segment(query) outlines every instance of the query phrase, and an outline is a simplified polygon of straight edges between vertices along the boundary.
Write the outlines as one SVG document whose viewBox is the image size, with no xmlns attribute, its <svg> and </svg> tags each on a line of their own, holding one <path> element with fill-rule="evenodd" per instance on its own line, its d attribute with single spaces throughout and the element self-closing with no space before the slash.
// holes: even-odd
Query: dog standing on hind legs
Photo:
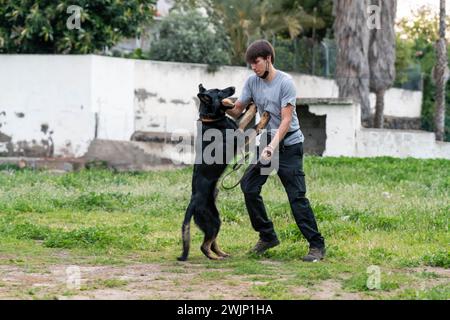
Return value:
<svg viewBox="0 0 450 320">
<path fill-rule="evenodd" d="M 220 142 L 223 149 L 223 156 L 226 157 L 228 148 L 233 148 L 232 156 L 234 156 L 235 146 L 227 145 L 226 136 L 226 130 L 230 129 L 234 130 L 238 129 L 236 123 L 225 114 L 225 110 L 233 108 L 231 105 L 224 105 L 223 100 L 232 96 L 235 92 L 235 87 L 230 87 L 222 90 L 216 89 L 206 90 L 200 83 L 198 96 L 200 103 L 199 112 L 201 124 L 201 136 L 197 136 L 197 143 L 201 144 L 201 154 L 196 154 L 196 160 L 194 166 L 192 181 L 192 193 L 190 202 L 185 214 L 184 220 L 182 226 L 183 253 L 177 260 L 182 261 L 187 260 L 190 247 L 190 223 L 192 216 L 196 224 L 204 234 L 204 240 L 201 246 L 201 250 L 206 257 L 213 260 L 223 259 L 229 255 L 221 250 L 217 243 L 217 236 L 219 232 L 221 223 L 219 212 L 216 206 L 215 201 L 218 193 L 217 184 L 221 176 L 225 170 L 228 162 L 226 158 L 212 164 L 205 164 L 203 157 L 203 152 L 207 146 L 213 142 L 218 143 L 214 140 L 210 142 L 202 139 L 206 131 L 210 129 L 220 130 L 222 133 L 223 141 Z"/>
<path fill-rule="evenodd" d="M 201 133 L 197 137 L 197 146 L 201 146 L 201 151 L 197 148 L 192 180 L 192 193 L 190 202 L 185 214 L 182 229 L 183 253 L 177 260 L 183 261 L 187 260 L 190 246 L 190 223 L 192 216 L 197 226 L 204 232 L 204 240 L 201 246 L 201 251 L 210 259 L 219 260 L 229 256 L 218 247 L 217 238 L 220 228 L 221 222 L 218 210 L 215 203 L 218 193 L 217 184 L 231 159 L 236 155 L 237 149 L 236 136 L 228 140 L 227 130 L 238 130 L 239 133 L 243 133 L 246 127 L 256 115 L 257 110 L 254 104 L 247 106 L 245 113 L 239 117 L 239 128 L 232 118 L 227 117 L 225 113 L 227 109 L 234 109 L 234 104 L 228 98 L 234 94 L 236 88 L 230 87 L 222 90 L 216 89 L 206 90 L 200 83 L 198 96 L 200 103 L 199 111 L 201 127 Z M 220 141 L 213 140 L 216 146 L 222 149 L 222 157 L 214 157 L 214 164 L 205 163 L 204 158 L 205 150 L 212 142 L 202 140 L 208 129 L 218 130 L 222 133 Z M 267 124 L 270 117 L 266 111 L 262 116 L 260 121 L 254 128 L 256 132 L 260 132 Z"/>
</svg>

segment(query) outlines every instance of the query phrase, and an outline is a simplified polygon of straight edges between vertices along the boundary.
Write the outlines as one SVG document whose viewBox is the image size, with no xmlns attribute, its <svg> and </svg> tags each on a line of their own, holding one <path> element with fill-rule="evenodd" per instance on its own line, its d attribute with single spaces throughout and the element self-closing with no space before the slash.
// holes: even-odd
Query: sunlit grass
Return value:
<svg viewBox="0 0 450 320">
<path fill-rule="evenodd" d="M 219 241 L 222 248 L 233 256 L 229 260 L 218 262 L 208 261 L 199 250 L 203 237 L 199 229 L 193 228 L 190 261 L 208 269 L 200 278 L 206 281 L 224 281 L 228 274 L 251 279 L 268 279 L 263 286 L 253 286 L 249 293 L 261 298 L 289 298 L 290 288 L 299 284 L 309 286 L 331 279 L 340 282 L 343 291 L 358 292 L 373 298 L 384 298 L 386 293 L 403 298 L 450 298 L 447 286 L 417 292 L 408 269 L 423 266 L 449 269 L 450 161 L 382 158 L 367 159 L 306 157 L 305 164 L 308 192 L 320 229 L 327 242 L 327 259 L 323 262 L 311 265 L 302 263 L 301 258 L 307 251 L 307 244 L 294 222 L 285 193 L 277 177 L 269 178 L 262 195 L 281 241 L 280 245 L 259 258 L 246 254 L 259 237 L 251 227 L 240 189 L 221 191 L 217 204 L 223 221 Z M 116 173 L 105 170 L 93 170 L 57 175 L 41 171 L 21 170 L 5 166 L 0 172 L 0 264 L 45 268 L 46 265 L 57 263 L 108 265 L 138 263 L 162 263 L 175 268 L 181 268 L 175 260 L 181 251 L 180 232 L 182 219 L 190 197 L 192 168 L 163 172 L 129 173 Z M 367 277 L 366 270 L 371 264 L 381 267 L 384 280 L 379 293 L 372 294 L 366 285 Z M 106 287 L 120 285 L 112 280 L 105 283 Z M 417 277 L 426 282 L 426 276 Z M 271 260 L 275 265 L 262 262 Z M 62 259 L 61 252 L 68 253 Z"/>
</svg>

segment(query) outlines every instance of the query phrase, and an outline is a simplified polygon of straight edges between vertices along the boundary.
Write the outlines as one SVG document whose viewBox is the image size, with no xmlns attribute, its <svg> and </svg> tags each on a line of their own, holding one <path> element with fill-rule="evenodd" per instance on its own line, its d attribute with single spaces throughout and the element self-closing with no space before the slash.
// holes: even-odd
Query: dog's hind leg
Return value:
<svg viewBox="0 0 450 320">
<path fill-rule="evenodd" d="M 214 239 L 211 246 L 211 250 L 215 253 L 220 257 L 225 258 L 230 256 L 230 255 L 220 249 L 217 243 L 217 239 Z"/>
<path fill-rule="evenodd" d="M 216 218 L 215 223 L 215 233 L 212 242 L 211 246 L 211 250 L 220 257 L 223 258 L 229 257 L 230 255 L 220 249 L 217 242 L 217 237 L 220 230 L 221 223 L 218 210 L 216 206 L 214 204 L 214 210 Z"/>
<path fill-rule="evenodd" d="M 203 243 L 202 244 L 200 249 L 204 253 L 207 258 L 214 260 L 218 260 L 222 259 L 221 255 L 217 256 L 212 253 L 215 252 L 212 246 L 218 231 L 220 225 L 220 221 L 218 217 L 210 216 L 209 223 L 204 225 L 203 226 L 203 230 L 205 234 Z"/>
<path fill-rule="evenodd" d="M 212 260 L 219 260 L 223 259 L 223 257 L 214 255 L 213 253 L 212 246 L 214 239 L 210 238 L 209 238 L 205 235 L 204 241 L 201 246 L 200 248 L 203 254 L 208 258 Z"/>
</svg>

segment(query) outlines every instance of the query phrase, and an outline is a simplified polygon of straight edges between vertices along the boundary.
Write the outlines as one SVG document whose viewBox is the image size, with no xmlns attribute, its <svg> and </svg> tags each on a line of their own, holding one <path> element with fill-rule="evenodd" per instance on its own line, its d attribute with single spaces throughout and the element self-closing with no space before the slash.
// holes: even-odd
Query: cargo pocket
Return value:
<svg viewBox="0 0 450 320">
<path fill-rule="evenodd" d="M 306 189 L 305 174 L 302 170 L 298 169 L 294 169 L 293 172 L 293 176 L 295 181 L 294 184 L 297 190 L 304 195 L 305 193 L 306 195 Z"/>
</svg>

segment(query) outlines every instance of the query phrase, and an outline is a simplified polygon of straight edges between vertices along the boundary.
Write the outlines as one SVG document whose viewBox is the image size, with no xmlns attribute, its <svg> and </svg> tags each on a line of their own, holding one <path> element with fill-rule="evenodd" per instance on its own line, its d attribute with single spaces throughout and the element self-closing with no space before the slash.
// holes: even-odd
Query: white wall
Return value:
<svg viewBox="0 0 450 320">
<path fill-rule="evenodd" d="M 236 87 L 236 96 L 240 95 L 245 80 L 253 72 L 245 67 L 224 67 L 215 73 L 207 73 L 205 65 L 133 60 L 87 55 L 0 55 L 0 132 L 11 137 L 16 146 L 21 141 L 40 143 L 50 136 L 41 132 L 41 126 L 46 123 L 52 133 L 56 156 L 82 156 L 95 136 L 95 113 L 98 113 L 98 139 L 129 140 L 134 131 L 187 132 L 194 134 L 197 115 L 197 100 L 198 84 L 203 83 L 206 88 L 223 88 L 231 85 Z M 433 156 L 450 158 L 447 144 L 433 143 L 432 134 L 419 132 L 415 134 L 396 131 L 359 130 L 359 108 L 354 105 L 337 103 L 336 105 L 316 104 L 310 107 L 310 111 L 318 115 L 327 115 L 327 138 L 325 155 L 371 156 L 380 155 L 429 157 Z M 395 89 L 391 89 L 386 96 L 386 107 L 387 115 L 407 117 L 419 117 L 420 111 L 421 93 Z M 337 98 L 338 90 L 334 81 L 326 79 L 296 74 L 292 74 L 300 98 Z M 5 144 L 0 143 L 0 152 L 5 149 Z M 17 113 L 23 113 L 25 117 L 17 117 Z"/>
<path fill-rule="evenodd" d="M 134 70 L 135 62 L 131 60 L 116 58 L 105 58 L 97 56 L 92 56 L 92 70 L 91 77 L 92 89 L 91 100 L 92 112 L 99 114 L 98 131 L 98 139 L 121 140 L 129 140 L 134 131 Z"/>
<path fill-rule="evenodd" d="M 326 115 L 326 137 L 325 148 L 323 156 L 355 156 L 355 149 L 356 139 L 355 130 L 360 129 L 360 108 L 347 99 L 336 99 L 335 104 L 309 104 L 309 112 L 319 116 L 320 115 Z"/>
<path fill-rule="evenodd" d="M 11 138 L 17 152 L 20 141 L 26 141 L 31 145 L 42 145 L 42 140 L 48 141 L 50 134 L 41 132 L 41 125 L 46 124 L 53 140 L 55 156 L 83 156 L 95 135 L 95 112 L 99 113 L 98 138 L 106 139 L 129 140 L 134 130 L 134 105 L 133 101 L 134 79 L 134 61 L 130 60 L 83 55 L 0 55 L 0 114 L 3 110 L 7 115 L 0 118 L 0 131 Z M 6 143 L 0 143 L 0 151 L 6 151 Z M 23 113 L 25 117 L 19 118 L 15 113 Z"/>
<path fill-rule="evenodd" d="M 26 55 L 0 55 L 0 112 L 6 112 L 0 132 L 11 137 L 16 149 L 19 141 L 26 141 L 30 143 L 34 140 L 37 145 L 42 144 L 41 139 L 48 140 L 50 134 L 41 132 L 41 125 L 46 124 L 53 133 L 52 137 L 56 154 L 64 154 L 83 155 L 94 131 L 95 118 L 90 111 L 91 101 L 91 56 Z M 16 113 L 24 113 L 24 118 L 17 117 Z"/>
<path fill-rule="evenodd" d="M 135 68 L 136 77 L 135 88 L 149 94 L 146 99 L 135 99 L 136 110 L 138 119 L 136 121 L 136 131 L 172 132 L 178 129 L 194 133 L 194 125 L 197 118 L 197 104 L 196 95 L 198 91 L 198 86 L 201 82 L 206 88 L 224 88 L 230 86 L 236 86 L 236 97 L 240 96 L 245 80 L 253 73 L 250 69 L 243 67 L 223 67 L 214 73 L 208 73 L 204 64 L 191 64 L 137 60 Z M 419 118 L 421 113 L 422 93 L 418 92 L 392 88 L 386 92 L 385 103 L 385 115 L 399 117 Z M 305 98 L 337 98 L 339 93 L 338 88 L 334 80 L 290 72 L 296 85 L 298 97 Z M 371 94 L 370 98 L 373 111 L 375 104 L 375 95 Z"/>
<path fill-rule="evenodd" d="M 396 88 L 392 88 L 385 92 L 385 105 L 384 114 L 388 116 L 398 117 L 413 118 L 421 118 L 422 101 L 423 95 L 421 91 L 404 90 Z M 376 96 L 372 93 L 369 97 L 371 106 L 371 112 L 374 113 L 375 111 Z"/>
<path fill-rule="evenodd" d="M 363 128 L 356 132 L 356 155 L 360 157 L 364 157 L 387 156 L 403 158 L 409 157 L 420 158 L 443 158 L 450 159 L 450 143 L 436 142 L 434 133 L 415 130 L 398 130 L 376 129 L 367 129 Z"/>
</svg>

